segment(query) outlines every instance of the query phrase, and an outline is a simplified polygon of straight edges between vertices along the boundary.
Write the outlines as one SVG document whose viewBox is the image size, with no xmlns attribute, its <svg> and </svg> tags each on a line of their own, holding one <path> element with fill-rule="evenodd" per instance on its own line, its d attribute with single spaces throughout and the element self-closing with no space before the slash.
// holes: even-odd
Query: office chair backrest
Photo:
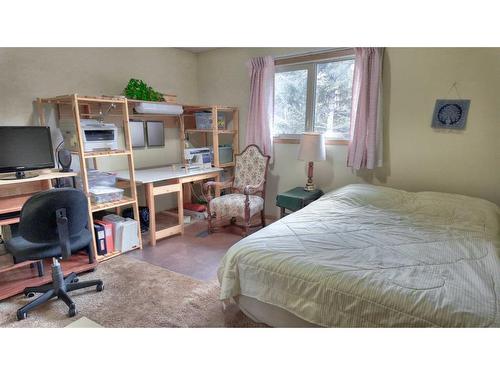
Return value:
<svg viewBox="0 0 500 375">
<path fill-rule="evenodd" d="M 59 237 L 57 225 L 56 211 L 60 209 L 66 209 L 66 216 L 68 220 L 68 233 L 70 237 L 81 232 L 86 226 L 88 222 L 88 201 L 82 191 L 71 188 L 62 188 L 41 192 L 28 199 L 22 208 L 19 227 L 19 234 L 28 241 L 36 243 L 42 243 L 59 242 Z"/>
</svg>

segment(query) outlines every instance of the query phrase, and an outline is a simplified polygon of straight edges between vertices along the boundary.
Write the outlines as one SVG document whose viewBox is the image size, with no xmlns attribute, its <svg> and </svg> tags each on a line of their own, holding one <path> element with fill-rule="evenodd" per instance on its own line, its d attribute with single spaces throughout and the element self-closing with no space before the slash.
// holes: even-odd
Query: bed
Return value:
<svg viewBox="0 0 500 375">
<path fill-rule="evenodd" d="M 489 201 L 460 195 L 432 192 L 412 193 L 395 189 L 355 183 L 331 192 L 303 209 L 288 216 L 243 239 L 229 249 L 222 261 L 218 273 L 221 290 L 220 299 L 226 302 L 236 301 L 249 317 L 272 326 L 372 327 L 500 327 L 500 262 L 499 207 Z"/>
</svg>

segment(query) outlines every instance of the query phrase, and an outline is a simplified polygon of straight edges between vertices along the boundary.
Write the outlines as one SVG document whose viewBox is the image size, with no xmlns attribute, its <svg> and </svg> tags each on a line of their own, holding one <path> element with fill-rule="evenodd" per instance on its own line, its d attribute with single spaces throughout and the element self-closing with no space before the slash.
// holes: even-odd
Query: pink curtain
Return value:
<svg viewBox="0 0 500 375">
<path fill-rule="evenodd" d="M 269 56 L 264 57 L 258 57 L 250 59 L 247 63 L 247 67 L 250 75 L 250 97 L 247 122 L 246 127 L 246 145 L 255 144 L 259 146 L 264 154 L 272 156 L 272 144 L 271 123 L 273 116 L 274 86 L 274 77 L 275 67 L 273 58 Z"/>
<path fill-rule="evenodd" d="M 383 48 L 355 48 L 355 60 L 351 118 L 351 138 L 348 151 L 347 166 L 352 167 L 357 170 L 365 168 L 370 169 L 382 166 L 383 159 L 382 136 L 382 70 Z"/>
</svg>

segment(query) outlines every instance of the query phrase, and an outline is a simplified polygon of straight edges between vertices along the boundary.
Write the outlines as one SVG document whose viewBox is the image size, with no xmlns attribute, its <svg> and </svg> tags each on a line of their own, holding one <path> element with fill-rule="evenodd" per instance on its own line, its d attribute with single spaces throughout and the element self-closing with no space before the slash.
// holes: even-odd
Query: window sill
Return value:
<svg viewBox="0 0 500 375">
<path fill-rule="evenodd" d="M 273 138 L 273 143 L 278 144 L 299 144 L 301 139 L 297 138 L 274 137 Z M 326 139 L 325 144 L 328 145 L 347 145 L 349 144 L 349 140 L 339 139 Z"/>
</svg>

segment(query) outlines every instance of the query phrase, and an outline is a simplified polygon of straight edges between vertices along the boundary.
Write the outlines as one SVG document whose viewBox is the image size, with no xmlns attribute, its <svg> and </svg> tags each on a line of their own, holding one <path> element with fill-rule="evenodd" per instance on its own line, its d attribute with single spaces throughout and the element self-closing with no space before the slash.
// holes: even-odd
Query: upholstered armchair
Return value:
<svg viewBox="0 0 500 375">
<path fill-rule="evenodd" d="M 243 229 L 243 236 L 247 235 L 250 228 L 258 226 L 265 226 L 265 221 L 264 210 L 266 175 L 270 157 L 263 154 L 257 145 L 251 144 L 244 149 L 242 153 L 236 155 L 235 160 L 234 176 L 229 180 L 222 182 L 211 181 L 204 184 L 204 192 L 208 202 L 208 229 L 209 233 L 213 233 L 216 229 L 229 220 L 230 225 L 235 225 Z M 221 189 L 229 189 L 230 193 L 218 197 L 212 198 L 212 188 Z M 252 219 L 256 214 L 260 214 L 260 224 L 252 225 Z M 244 224 L 239 224 L 242 220 Z"/>
</svg>

